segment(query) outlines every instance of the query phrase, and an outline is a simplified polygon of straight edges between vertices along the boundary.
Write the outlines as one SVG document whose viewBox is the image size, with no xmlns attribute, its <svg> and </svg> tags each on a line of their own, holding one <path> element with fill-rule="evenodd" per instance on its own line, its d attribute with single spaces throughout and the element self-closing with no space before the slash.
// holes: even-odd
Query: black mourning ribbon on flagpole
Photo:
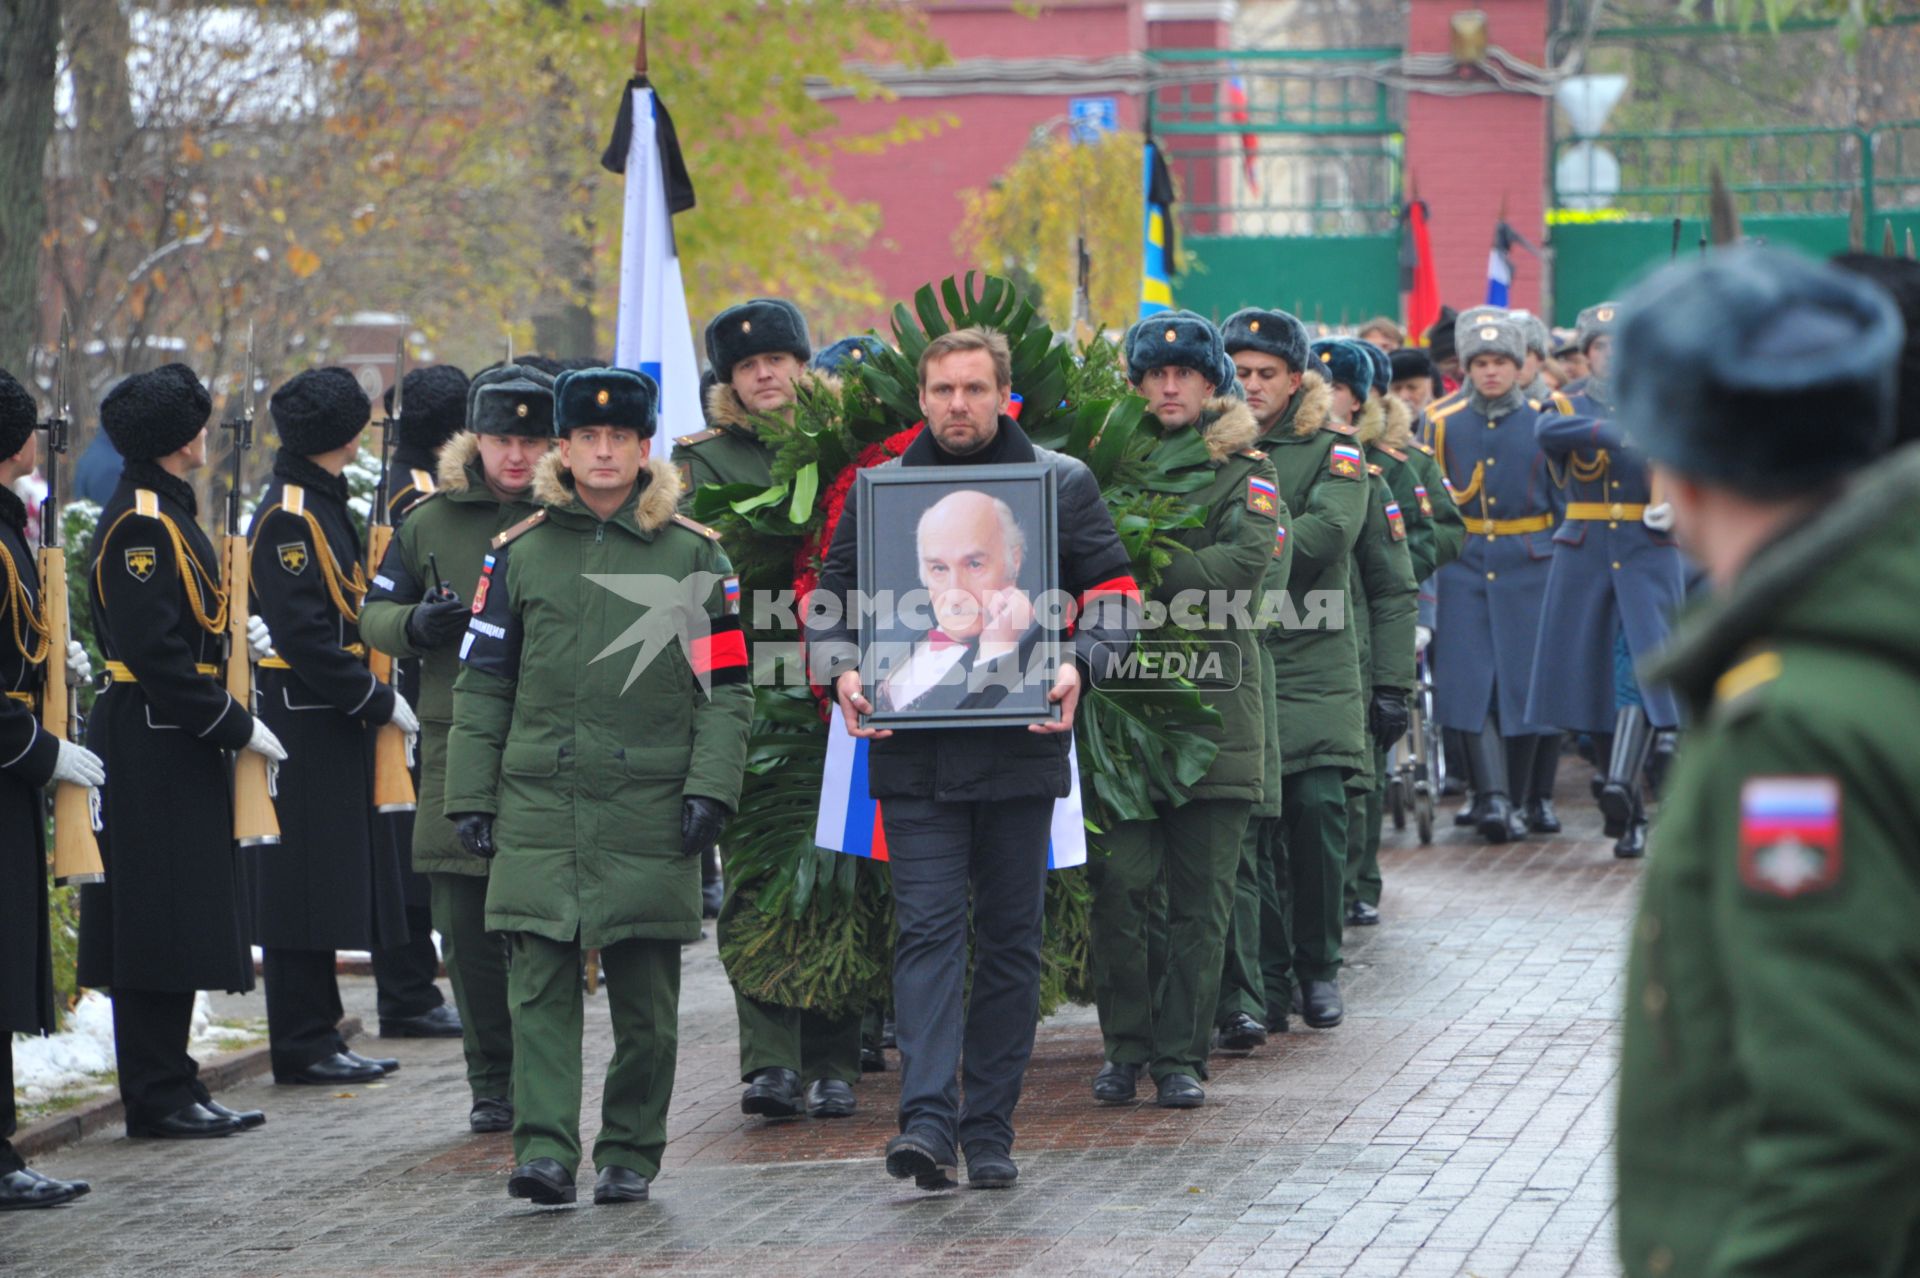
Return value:
<svg viewBox="0 0 1920 1278">
<path fill-rule="evenodd" d="M 672 119 L 664 102 L 656 92 L 654 99 L 656 144 L 661 156 L 669 217 L 695 207 L 695 193 Z M 600 160 L 602 167 L 611 172 L 624 175 L 632 141 L 633 90 L 651 87 L 646 76 L 629 78 L 621 94 L 617 115 L 609 142 Z"/>
</svg>

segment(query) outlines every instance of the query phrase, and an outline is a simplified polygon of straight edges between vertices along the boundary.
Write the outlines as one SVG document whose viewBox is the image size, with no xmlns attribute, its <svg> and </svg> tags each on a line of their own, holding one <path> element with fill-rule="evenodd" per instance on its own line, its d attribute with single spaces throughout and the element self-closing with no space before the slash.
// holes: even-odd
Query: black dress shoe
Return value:
<svg viewBox="0 0 1920 1278">
<path fill-rule="evenodd" d="M 395 1073 L 400 1067 L 400 1061 L 395 1058 L 369 1058 L 349 1049 L 342 1052 L 347 1059 L 363 1067 L 377 1068 L 383 1075 Z"/>
<path fill-rule="evenodd" d="M 970 1188 L 997 1189 L 1011 1187 L 1018 1178 L 1018 1168 L 1007 1149 L 977 1142 L 966 1149 L 967 1181 Z"/>
<path fill-rule="evenodd" d="M 541 1157 L 515 1168 L 508 1179 L 507 1189 L 510 1197 L 530 1200 L 537 1205 L 558 1205 L 576 1202 L 575 1178 L 556 1159 Z"/>
<path fill-rule="evenodd" d="M 1292 986 L 1290 1001 L 1290 1009 L 1292 1014 L 1296 1016 L 1303 1015 L 1304 1009 L 1302 984 L 1297 982 Z"/>
<path fill-rule="evenodd" d="M 862 1046 L 860 1057 L 861 1073 L 868 1073 L 886 1072 L 887 1068 L 886 1058 L 883 1049 L 877 1046 Z"/>
<path fill-rule="evenodd" d="M 91 1187 L 87 1181 L 65 1181 L 47 1177 L 28 1167 L 0 1175 L 0 1210 L 22 1210 L 53 1207 L 72 1201 L 87 1194 Z"/>
<path fill-rule="evenodd" d="M 1458 827 L 1474 828 L 1478 826 L 1485 816 L 1486 804 L 1485 798 L 1476 792 L 1468 792 L 1468 801 L 1454 813 L 1453 824 Z"/>
<path fill-rule="evenodd" d="M 1165 1108 L 1196 1108 L 1204 1104 L 1205 1094 L 1200 1082 L 1190 1074 L 1172 1074 L 1156 1081 L 1156 1105 Z"/>
<path fill-rule="evenodd" d="M 1321 1029 L 1331 1028 L 1340 1024 L 1344 1016 L 1344 1004 L 1337 982 L 1330 980 L 1309 980 L 1304 983 L 1303 1000 L 1303 1019 L 1309 1027 Z"/>
<path fill-rule="evenodd" d="M 202 1139 L 228 1136 L 242 1129 L 238 1119 L 218 1114 L 196 1102 L 171 1114 L 154 1118 L 135 1118 L 129 1114 L 127 1129 L 128 1136 L 163 1139 Z"/>
<path fill-rule="evenodd" d="M 1357 900 L 1348 906 L 1345 917 L 1346 924 L 1353 926 L 1376 926 L 1381 922 L 1378 908 L 1363 900 Z"/>
<path fill-rule="evenodd" d="M 647 1201 L 649 1197 L 649 1182 L 647 1178 L 628 1168 L 617 1166 L 608 1166 L 598 1170 L 593 1197 L 595 1205 L 609 1205 Z"/>
<path fill-rule="evenodd" d="M 332 1086 L 373 1082 L 385 1076 L 385 1071 L 364 1059 L 337 1053 L 312 1064 L 297 1072 L 285 1075 L 276 1074 L 276 1083 Z"/>
<path fill-rule="evenodd" d="M 1265 1026 L 1246 1013 L 1237 1013 L 1218 1028 L 1215 1045 L 1222 1050 L 1231 1051 L 1250 1052 L 1267 1041 L 1268 1032 Z"/>
<path fill-rule="evenodd" d="M 1287 1009 L 1269 1007 L 1267 1010 L 1264 1024 L 1269 1035 L 1289 1032 L 1290 1015 Z"/>
<path fill-rule="evenodd" d="M 483 1097 L 475 1100 L 470 1111 L 469 1122 L 470 1130 L 475 1133 L 494 1133 L 510 1131 L 514 1121 L 514 1108 L 507 1099 L 495 1097 Z"/>
<path fill-rule="evenodd" d="M 267 1119 L 263 1110 L 234 1111 L 212 1098 L 201 1102 L 202 1106 L 217 1115 L 236 1120 L 243 1130 L 256 1128 L 264 1125 Z"/>
<path fill-rule="evenodd" d="M 751 1074 L 741 1100 L 741 1113 L 771 1118 L 788 1118 L 797 1116 L 801 1112 L 800 1079 L 795 1071 L 781 1067 L 769 1067 Z"/>
<path fill-rule="evenodd" d="M 1495 793 L 1488 796 L 1476 826 L 1477 832 L 1490 843 L 1502 843 L 1524 836 L 1525 828 L 1524 819 L 1504 794 Z"/>
<path fill-rule="evenodd" d="M 957 1187 L 956 1161 L 951 1147 L 942 1140 L 924 1133 L 909 1131 L 893 1137 L 886 1146 L 885 1164 L 888 1174 L 896 1179 L 913 1178 L 917 1187 L 926 1190 L 938 1190 Z"/>
<path fill-rule="evenodd" d="M 1562 831 L 1562 825 L 1558 817 L 1551 799 L 1537 798 L 1528 801 L 1526 808 L 1526 818 L 1528 830 L 1535 833 L 1556 834 Z"/>
<path fill-rule="evenodd" d="M 1107 1062 L 1093 1080 L 1092 1091 L 1095 1100 L 1102 1103 L 1114 1104 L 1132 1102 L 1137 1096 L 1137 1082 L 1141 1067 L 1136 1064 Z"/>
<path fill-rule="evenodd" d="M 822 1078 L 814 1081 L 807 1089 L 805 1099 L 807 1113 L 812 1117 L 821 1119 L 849 1117 L 856 1111 L 857 1103 L 851 1086 L 842 1080 Z"/>
<path fill-rule="evenodd" d="M 454 1005 L 444 1003 L 419 1016 L 381 1020 L 379 1036 L 383 1038 L 457 1038 L 463 1035 L 463 1026 L 461 1018 Z"/>
<path fill-rule="evenodd" d="M 882 1020 L 881 1037 L 881 1048 L 897 1050 L 896 1020 L 892 1015 L 888 1015 Z"/>
<path fill-rule="evenodd" d="M 1648 825 L 1645 819 L 1632 821 L 1613 847 L 1614 855 L 1621 859 L 1636 859 L 1646 856 Z"/>
</svg>

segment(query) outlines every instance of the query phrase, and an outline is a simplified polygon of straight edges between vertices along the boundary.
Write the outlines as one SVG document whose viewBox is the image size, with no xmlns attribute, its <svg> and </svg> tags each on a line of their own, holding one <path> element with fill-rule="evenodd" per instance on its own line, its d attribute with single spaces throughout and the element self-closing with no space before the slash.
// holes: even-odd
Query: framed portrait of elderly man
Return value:
<svg viewBox="0 0 1920 1278">
<path fill-rule="evenodd" d="M 1057 719 L 1059 707 L 1049 702 L 1068 618 L 1057 605 L 1058 542 L 1054 470 L 1043 463 L 954 467 L 879 467 L 862 472 L 856 484 L 861 677 L 875 709 L 862 722 L 891 729 L 1026 725 Z"/>
</svg>

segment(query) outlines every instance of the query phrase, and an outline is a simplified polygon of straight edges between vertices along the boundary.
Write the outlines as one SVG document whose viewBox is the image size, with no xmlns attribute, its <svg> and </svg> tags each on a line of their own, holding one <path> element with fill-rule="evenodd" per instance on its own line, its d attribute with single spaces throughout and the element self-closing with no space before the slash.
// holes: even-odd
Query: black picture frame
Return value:
<svg viewBox="0 0 1920 1278">
<path fill-rule="evenodd" d="M 1058 559 L 1057 492 L 1054 468 L 1041 462 L 998 465 L 872 468 L 859 473 L 854 494 L 858 519 L 857 587 L 862 605 L 857 618 L 863 687 L 875 707 L 862 724 L 891 729 L 1025 726 L 1059 720 L 1059 707 L 1046 699 L 1060 667 L 1065 620 L 1058 606 Z M 926 535 L 947 537 L 943 549 L 965 546 L 984 553 L 972 571 L 950 554 L 922 560 L 923 515 L 935 519 Z M 967 587 L 980 584 L 980 573 L 1001 581 L 991 608 Z M 1018 630 L 1018 639 L 992 638 L 995 623 Z M 1023 595 L 1033 612 L 1030 625 L 1010 594 Z M 969 495 L 983 495 L 996 503 L 991 514 Z M 989 647 L 998 650 L 988 661 L 979 657 Z"/>
</svg>

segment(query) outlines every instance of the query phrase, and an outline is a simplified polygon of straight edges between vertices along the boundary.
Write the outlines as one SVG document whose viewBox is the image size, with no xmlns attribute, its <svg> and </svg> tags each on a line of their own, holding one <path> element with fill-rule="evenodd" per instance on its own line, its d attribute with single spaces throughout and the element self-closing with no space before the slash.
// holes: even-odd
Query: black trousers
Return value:
<svg viewBox="0 0 1920 1278">
<path fill-rule="evenodd" d="M 263 964 L 272 1069 L 276 1079 L 283 1079 L 347 1048 L 337 1026 L 343 1015 L 335 967 L 335 953 L 330 950 L 295 950 L 263 948 Z"/>
<path fill-rule="evenodd" d="M 10 1137 L 17 1131 L 17 1116 L 13 1094 L 12 1032 L 0 1029 L 0 1061 L 4 1061 L 8 1085 L 4 1092 L 4 1108 L 0 1110 L 0 1176 L 24 1169 L 25 1164 L 10 1143 Z"/>
<path fill-rule="evenodd" d="M 903 1060 L 899 1129 L 919 1131 L 961 1148 L 978 1142 L 1010 1150 L 1013 1138 L 1012 1118 L 1035 1037 L 1049 834 L 1054 799 L 1040 797 L 976 803 L 888 798 L 882 806 L 898 931 L 894 972 L 897 1043 Z M 967 994 L 970 897 L 974 943 L 971 994 Z M 965 1108 L 961 1110 L 955 1073 L 964 1068 Z"/>
<path fill-rule="evenodd" d="M 129 1123 L 163 1118 L 206 1098 L 207 1092 L 198 1084 L 198 1065 L 188 1052 L 194 998 L 193 992 L 155 991 L 115 988 L 111 993 L 119 1087 Z"/>
<path fill-rule="evenodd" d="M 371 951 L 371 964 L 376 983 L 378 1015 L 382 1021 L 410 1018 L 426 1014 L 444 1003 L 445 998 L 435 982 L 440 966 L 440 957 L 433 942 L 431 909 L 429 903 L 413 904 L 410 899 L 405 909 L 409 938 L 405 944 L 388 947 L 375 946 Z M 422 877 L 409 872 L 407 878 Z"/>
</svg>

